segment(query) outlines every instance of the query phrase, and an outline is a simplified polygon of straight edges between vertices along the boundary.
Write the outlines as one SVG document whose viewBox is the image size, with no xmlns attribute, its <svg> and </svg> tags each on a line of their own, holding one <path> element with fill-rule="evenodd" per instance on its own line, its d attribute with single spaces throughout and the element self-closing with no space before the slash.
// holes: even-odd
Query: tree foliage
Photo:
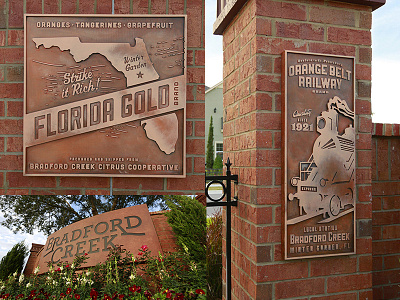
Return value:
<svg viewBox="0 0 400 300">
<path fill-rule="evenodd" d="M 163 209 L 167 208 L 162 196 L 104 196 L 82 195 L 73 195 L 59 196 L 55 195 L 45 196 L 26 196 L 19 195 L 15 196 L 1 196 L 0 201 L 0 211 L 3 213 L 4 219 L 0 224 L 8 228 L 14 232 L 24 232 L 32 234 L 35 228 L 48 235 L 64 227 L 80 220 L 106 212 L 141 204 L 146 204 L 150 207 Z"/>
<path fill-rule="evenodd" d="M 8 278 L 8 276 L 16 272 L 20 274 L 23 268 L 25 259 L 29 252 L 27 247 L 23 241 L 14 245 L 12 249 L 1 259 L 0 264 L 0 280 L 4 280 Z"/>
<path fill-rule="evenodd" d="M 223 162 L 221 156 L 217 155 L 214 161 L 213 166 L 214 169 L 222 169 L 223 167 Z"/>
<path fill-rule="evenodd" d="M 214 144 L 213 123 L 213 119 L 211 115 L 209 130 L 207 143 L 206 154 L 206 166 L 207 168 L 211 168 L 213 167 L 214 159 Z"/>
<path fill-rule="evenodd" d="M 177 244 L 183 249 L 187 249 L 187 251 L 194 261 L 201 263 L 205 263 L 206 253 L 206 231 L 207 227 L 206 222 L 206 208 L 198 201 L 194 198 L 186 196 L 166 196 L 166 201 L 168 206 L 171 210 L 165 214 L 168 218 L 168 222 L 171 226 L 177 239 Z"/>
</svg>

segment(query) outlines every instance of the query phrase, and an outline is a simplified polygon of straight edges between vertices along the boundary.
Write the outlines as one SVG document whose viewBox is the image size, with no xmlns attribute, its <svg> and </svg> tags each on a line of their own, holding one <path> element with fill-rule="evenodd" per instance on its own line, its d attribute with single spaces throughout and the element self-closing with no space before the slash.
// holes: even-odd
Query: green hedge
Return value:
<svg viewBox="0 0 400 300">
<path fill-rule="evenodd" d="M 183 251 L 186 251 L 195 262 L 205 264 L 206 256 L 206 232 L 207 228 L 206 223 L 206 207 L 194 198 L 186 196 L 165 196 L 168 207 L 172 210 L 166 213 L 168 220 L 168 222 L 171 226 L 176 236 L 178 246 L 180 246 Z"/>
</svg>

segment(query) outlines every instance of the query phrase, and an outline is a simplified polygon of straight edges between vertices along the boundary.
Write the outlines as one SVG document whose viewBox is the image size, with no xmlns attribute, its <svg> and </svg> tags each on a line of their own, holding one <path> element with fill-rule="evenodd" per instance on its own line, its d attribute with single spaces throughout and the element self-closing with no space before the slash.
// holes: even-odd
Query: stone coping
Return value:
<svg viewBox="0 0 400 300">
<path fill-rule="evenodd" d="M 237 14 L 247 1 L 248 0 L 227 0 L 224 6 L 219 13 L 216 20 L 213 25 L 213 33 L 216 35 L 222 35 L 226 28 Z M 382 6 L 386 3 L 386 0 L 340 0 L 339 2 L 343 2 L 369 6 L 374 10 Z M 221 5 L 222 0 L 217 0 L 217 5 Z M 331 1 L 337 1 L 333 0 Z"/>
</svg>

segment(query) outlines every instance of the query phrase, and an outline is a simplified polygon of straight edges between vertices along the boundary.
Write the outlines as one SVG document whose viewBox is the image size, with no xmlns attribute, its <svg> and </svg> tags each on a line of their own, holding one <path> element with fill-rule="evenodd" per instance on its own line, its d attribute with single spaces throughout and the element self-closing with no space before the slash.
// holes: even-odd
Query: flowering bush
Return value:
<svg viewBox="0 0 400 300">
<path fill-rule="evenodd" d="M 88 258 L 87 254 L 81 256 L 77 256 L 72 264 L 60 263 L 54 266 L 49 263 L 49 271 L 42 275 L 38 276 L 39 269 L 35 269 L 34 274 L 29 277 L 15 273 L 4 282 L 0 281 L 0 299 L 15 300 L 23 299 L 34 300 L 60 299 L 65 300 L 114 300 L 177 299 L 206 299 L 205 291 L 205 274 L 204 267 L 191 261 L 189 255 L 183 253 L 174 253 L 153 257 L 147 246 L 143 245 L 135 257 L 120 247 L 111 249 L 106 262 L 97 265 L 90 269 L 82 270 L 82 266 Z"/>
</svg>

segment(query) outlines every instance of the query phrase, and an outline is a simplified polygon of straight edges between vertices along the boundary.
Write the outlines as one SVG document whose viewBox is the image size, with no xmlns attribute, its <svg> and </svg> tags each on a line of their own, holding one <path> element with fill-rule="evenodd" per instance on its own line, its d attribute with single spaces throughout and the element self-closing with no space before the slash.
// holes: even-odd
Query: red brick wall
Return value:
<svg viewBox="0 0 400 300">
<path fill-rule="evenodd" d="M 372 237 L 371 166 L 371 35 L 370 31 L 372 18 L 371 7 L 327 0 L 281 0 L 248 0 L 223 33 L 224 65 L 224 106 L 226 113 L 226 121 L 224 125 L 224 159 L 230 157 L 234 167 L 232 173 L 239 175 L 238 197 L 240 201 L 238 207 L 233 209 L 232 255 L 233 259 L 232 272 L 233 299 L 372 299 Z M 356 101 L 357 125 L 356 150 L 358 159 L 356 168 L 357 196 L 357 255 L 283 262 L 281 250 L 281 169 L 281 55 L 284 50 L 292 50 L 349 56 L 356 56 Z"/>
<path fill-rule="evenodd" d="M 373 151 L 372 194 L 373 206 L 373 220 L 372 218 L 373 240 L 372 250 L 373 258 L 373 291 L 374 299 L 400 299 L 400 132 L 399 134 L 400 125 L 384 124 L 374 124 L 373 139 L 372 145 Z"/>
<path fill-rule="evenodd" d="M 24 40 L 23 25 L 23 13 L 82 14 L 112 14 L 112 0 L 106 0 L 0 0 L 0 194 L 109 194 L 111 189 L 113 194 L 192 194 L 203 191 L 204 181 L 204 2 L 200 0 L 115 0 L 115 14 L 188 14 L 188 41 L 187 114 L 187 179 L 137 178 L 115 178 L 55 177 L 23 177 L 22 172 L 23 157 L 22 153 L 23 75 L 23 44 Z"/>
<path fill-rule="evenodd" d="M 27 261 L 23 274 L 28 275 L 33 274 L 35 268 L 36 268 L 38 261 L 38 257 L 40 252 L 44 246 L 44 245 L 32 243 L 32 246 L 30 250 L 30 254 Z"/>
<path fill-rule="evenodd" d="M 151 217 L 158 237 L 161 245 L 161 247 L 164 253 L 176 251 L 178 246 L 176 244 L 176 238 L 173 231 L 171 227 L 168 223 L 167 221 L 167 217 L 165 216 L 164 212 L 151 212 Z M 157 253 L 153 253 L 154 256 Z"/>
</svg>

